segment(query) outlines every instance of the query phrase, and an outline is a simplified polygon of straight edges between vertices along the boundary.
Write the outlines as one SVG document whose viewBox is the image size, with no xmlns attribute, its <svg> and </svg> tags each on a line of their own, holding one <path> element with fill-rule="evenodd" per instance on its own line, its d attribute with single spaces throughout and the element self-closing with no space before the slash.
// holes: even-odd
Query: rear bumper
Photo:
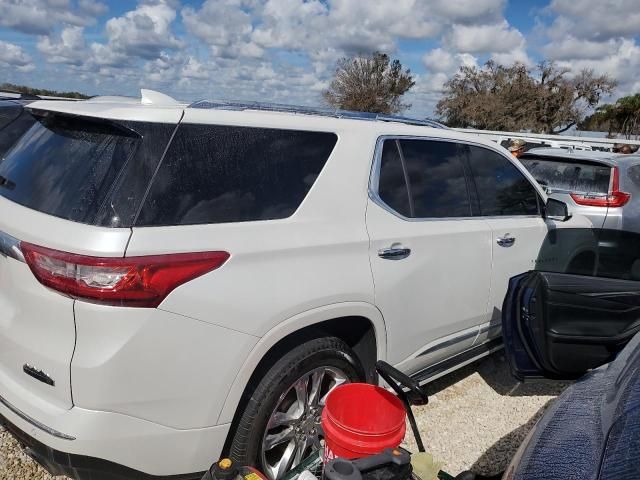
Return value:
<svg viewBox="0 0 640 480">
<path fill-rule="evenodd" d="M 190 430 L 178 430 L 125 415 L 74 408 L 60 412 L 55 416 L 45 415 L 34 417 L 31 411 L 27 414 L 18 406 L 3 398 L 4 403 L 0 403 L 0 421 L 27 450 L 28 454 L 54 475 L 65 475 L 78 480 L 111 480 L 168 478 L 175 479 L 199 478 L 220 455 L 229 429 L 229 425 Z M 61 438 L 57 433 L 64 433 L 67 438 Z"/>
<path fill-rule="evenodd" d="M 178 480 L 199 480 L 205 472 L 170 476 L 154 476 L 102 459 L 80 455 L 72 454 L 55 450 L 40 442 L 18 428 L 0 414 L 0 425 L 12 434 L 28 455 L 42 466 L 53 476 L 64 475 L 73 479 L 80 480 L 153 480 L 157 479 Z"/>
</svg>

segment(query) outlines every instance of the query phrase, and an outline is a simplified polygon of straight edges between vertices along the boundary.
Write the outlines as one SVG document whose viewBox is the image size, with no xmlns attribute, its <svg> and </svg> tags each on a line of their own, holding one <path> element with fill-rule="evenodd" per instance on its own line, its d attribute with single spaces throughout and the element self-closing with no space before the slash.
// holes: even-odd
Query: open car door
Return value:
<svg viewBox="0 0 640 480">
<path fill-rule="evenodd" d="M 592 229 L 559 229 L 550 231 L 540 252 L 535 270 L 514 277 L 510 281 L 502 312 L 503 335 L 507 357 L 514 375 L 521 380 L 532 378 L 575 379 L 589 370 L 611 361 L 640 328 L 640 234 L 614 230 Z"/>
</svg>

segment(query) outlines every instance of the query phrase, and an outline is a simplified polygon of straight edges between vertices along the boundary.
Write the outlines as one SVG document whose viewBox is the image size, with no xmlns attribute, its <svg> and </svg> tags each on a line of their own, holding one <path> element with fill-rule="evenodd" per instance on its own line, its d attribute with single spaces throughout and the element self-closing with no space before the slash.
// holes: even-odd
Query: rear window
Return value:
<svg viewBox="0 0 640 480">
<path fill-rule="evenodd" d="M 0 161 L 9 150 L 17 141 L 36 121 L 30 113 L 22 108 L 23 107 L 12 102 L 0 102 Z"/>
<path fill-rule="evenodd" d="M 0 195 L 21 205 L 47 214 L 82 223 L 119 227 L 130 226 L 149 181 L 174 126 L 145 124 L 133 122 L 119 124 L 97 119 L 52 114 L 32 116 L 23 113 L 26 124 L 32 123 L 0 160 Z M 145 142 L 149 148 L 141 148 Z"/>
<path fill-rule="evenodd" d="M 227 126 L 181 124 L 151 186 L 149 193 L 136 222 L 136 226 L 151 226 L 223 223 L 287 218 L 292 215 L 300 205 L 327 161 L 337 141 L 337 136 L 333 133 Z"/>
<path fill-rule="evenodd" d="M 14 102 L 0 101 L 0 130 L 17 118 L 20 114 L 22 110 L 22 107 Z"/>
<path fill-rule="evenodd" d="M 540 184 L 553 189 L 573 192 L 596 193 L 607 193 L 609 189 L 611 168 L 605 165 L 583 162 L 572 162 L 542 158 L 521 157 L 520 161 L 529 171 Z"/>
</svg>

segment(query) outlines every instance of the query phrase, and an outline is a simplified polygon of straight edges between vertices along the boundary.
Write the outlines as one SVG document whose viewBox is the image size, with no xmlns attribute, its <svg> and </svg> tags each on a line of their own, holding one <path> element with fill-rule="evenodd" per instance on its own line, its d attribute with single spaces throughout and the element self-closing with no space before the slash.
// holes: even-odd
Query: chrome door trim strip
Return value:
<svg viewBox="0 0 640 480">
<path fill-rule="evenodd" d="M 459 335 L 455 337 L 448 339 L 434 345 L 428 347 L 423 351 L 419 353 L 416 357 L 420 357 L 429 354 L 456 344 L 468 339 L 472 337 L 476 337 L 478 334 L 478 327 L 473 327 L 473 329 L 464 331 Z"/>
<path fill-rule="evenodd" d="M 0 231 L 0 255 L 12 258 L 22 262 L 26 262 L 24 256 L 20 248 L 20 241 L 12 236 Z"/>
<path fill-rule="evenodd" d="M 22 419 L 27 422 L 41 430 L 55 437 L 65 440 L 72 441 L 77 439 L 72 436 L 62 433 L 39 422 L 8 402 L 5 398 L 0 395 L 0 403 L 9 409 L 9 410 Z"/>
</svg>

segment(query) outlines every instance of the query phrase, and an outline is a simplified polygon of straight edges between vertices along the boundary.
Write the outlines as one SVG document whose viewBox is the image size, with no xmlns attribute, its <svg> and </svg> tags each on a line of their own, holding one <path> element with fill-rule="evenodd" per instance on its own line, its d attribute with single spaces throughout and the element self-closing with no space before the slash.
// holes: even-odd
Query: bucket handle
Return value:
<svg viewBox="0 0 640 480">
<path fill-rule="evenodd" d="M 419 452 L 426 452 L 411 406 L 413 404 L 428 404 L 428 396 L 425 390 L 413 379 L 384 361 L 380 360 L 375 365 L 376 371 L 396 393 L 404 405 L 409 421 Z M 408 388 L 412 396 L 412 400 L 402 387 Z"/>
</svg>

